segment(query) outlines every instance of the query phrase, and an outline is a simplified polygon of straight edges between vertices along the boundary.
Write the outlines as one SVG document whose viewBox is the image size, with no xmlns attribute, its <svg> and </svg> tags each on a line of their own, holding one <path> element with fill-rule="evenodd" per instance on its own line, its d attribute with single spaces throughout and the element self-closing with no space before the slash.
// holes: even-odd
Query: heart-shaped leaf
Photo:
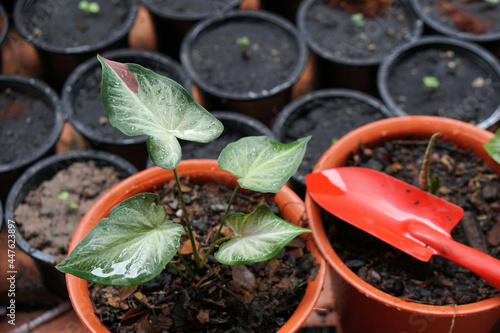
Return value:
<svg viewBox="0 0 500 333">
<path fill-rule="evenodd" d="M 491 157 L 498 163 L 500 163 L 500 129 L 497 129 L 494 136 L 485 144 L 484 145 L 485 150 L 486 150 Z"/>
<path fill-rule="evenodd" d="M 125 286 L 134 286 L 150 280 L 159 274 L 176 253 L 180 245 L 180 238 L 184 230 L 180 225 L 166 219 L 166 213 L 164 205 L 155 205 L 156 194 L 150 193 L 141 193 L 125 200 L 113 208 L 109 213 L 109 217 L 101 219 L 80 243 L 76 246 L 65 260 L 56 266 L 57 270 L 77 276 L 86 280 L 108 285 Z"/>
<path fill-rule="evenodd" d="M 265 136 L 253 136 L 243 138 L 226 146 L 219 155 L 218 162 L 219 167 L 233 174 L 234 176 L 239 177 L 238 181 L 239 185 L 243 188 L 265 193 L 277 193 L 289 179 L 297 170 L 301 162 L 305 152 L 307 143 L 311 137 L 302 138 L 288 144 L 283 144 L 273 140 Z"/>
<path fill-rule="evenodd" d="M 292 224 L 280 218 L 273 213 L 269 207 L 261 205 L 253 212 L 249 214 L 237 213 L 228 214 L 225 219 L 225 224 L 235 231 L 235 235 L 228 241 L 222 244 L 219 249 L 215 254 L 215 258 L 221 263 L 226 265 L 249 264 L 267 260 L 273 257 L 294 238 L 304 232 L 312 232 L 312 230 L 300 227 Z"/>
<path fill-rule="evenodd" d="M 192 97 L 181 85 L 170 79 L 136 64 L 124 64 L 97 56 L 103 67 L 102 74 L 101 95 L 103 104 L 108 115 L 110 123 L 128 136 L 144 135 L 148 136 L 147 144 L 150 157 L 155 164 L 166 169 L 174 169 L 181 162 L 181 147 L 176 138 L 205 143 L 216 139 L 223 131 L 223 124 L 196 102 Z"/>
</svg>

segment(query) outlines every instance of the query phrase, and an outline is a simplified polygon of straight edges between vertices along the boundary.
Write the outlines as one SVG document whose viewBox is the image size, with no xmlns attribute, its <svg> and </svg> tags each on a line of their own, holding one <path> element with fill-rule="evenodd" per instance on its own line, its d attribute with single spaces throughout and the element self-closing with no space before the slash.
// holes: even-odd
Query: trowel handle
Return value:
<svg viewBox="0 0 500 333">
<path fill-rule="evenodd" d="M 442 233 L 421 223 L 410 223 L 408 230 L 411 236 L 423 242 L 433 249 L 437 251 L 439 255 L 452 261 L 468 269 L 485 280 L 500 291 L 500 260 L 494 258 L 480 251 L 455 241 L 448 235 Z"/>
</svg>

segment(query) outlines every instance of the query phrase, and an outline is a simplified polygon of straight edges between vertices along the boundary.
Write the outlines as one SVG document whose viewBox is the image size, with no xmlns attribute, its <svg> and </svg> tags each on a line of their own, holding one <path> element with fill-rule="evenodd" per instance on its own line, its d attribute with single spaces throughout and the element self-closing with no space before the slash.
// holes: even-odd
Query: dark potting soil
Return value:
<svg viewBox="0 0 500 333">
<path fill-rule="evenodd" d="M 264 91 L 269 91 L 288 79 L 296 67 L 299 55 L 299 49 L 292 36 L 275 25 L 269 24 L 262 24 L 260 20 L 252 21 L 243 19 L 239 21 L 235 19 L 215 27 L 203 33 L 194 41 L 189 55 L 194 69 L 202 80 L 216 89 L 229 93 L 250 93 L 260 94 Z M 244 48 L 235 41 L 242 37 L 246 37 L 250 40 L 250 44 Z"/>
<path fill-rule="evenodd" d="M 231 131 L 226 128 L 220 137 L 206 144 L 194 142 L 186 141 L 181 141 L 182 147 L 182 153 L 183 159 L 194 159 L 192 158 L 203 159 L 205 158 L 210 159 L 216 159 L 219 157 L 220 153 L 228 144 L 236 141 L 240 139 L 245 136 L 245 133 L 235 130 Z"/>
<path fill-rule="evenodd" d="M 55 112 L 48 102 L 35 95 L 20 88 L 3 88 L 0 92 L 0 146 L 3 150 L 0 154 L 0 164 L 6 164 L 18 160 L 23 159 L 37 151 L 51 133 L 55 123 Z"/>
<path fill-rule="evenodd" d="M 402 58 L 393 66 L 388 74 L 387 84 L 389 93 L 400 108 L 411 115 L 428 115 L 441 116 L 456 119 L 475 124 L 485 120 L 500 106 L 500 78 L 492 73 L 477 60 L 462 51 L 444 46 L 419 50 Z M 434 76 L 439 82 L 439 86 L 435 88 L 427 88 L 421 79 L 426 76 Z"/>
<path fill-rule="evenodd" d="M 71 238 L 78 224 L 88 210 L 102 194 L 120 181 L 123 177 L 112 167 L 99 167 L 93 160 L 86 162 L 76 162 L 64 169 L 56 173 L 52 179 L 45 181 L 28 193 L 24 201 L 15 209 L 14 216 L 24 238 L 32 246 L 49 254 L 56 256 L 58 262 L 62 261 L 66 256 Z M 69 193 L 69 198 L 65 200 L 58 197 L 65 191 Z"/>
<path fill-rule="evenodd" d="M 230 4 L 236 2 L 233 0 L 171 0 L 167 1 L 161 0 L 147 0 L 151 5 L 156 7 L 161 10 L 168 11 L 172 11 L 182 13 L 216 13 L 222 9 L 226 8 Z"/>
<path fill-rule="evenodd" d="M 486 1 L 480 0 L 421 0 L 423 9 L 430 17 L 447 27 L 459 31 L 477 34 L 496 32 L 500 32 L 500 5 L 496 4 L 490 4 Z"/>
<path fill-rule="evenodd" d="M 66 47 L 73 47 L 85 45 L 93 45 L 114 34 L 120 30 L 130 11 L 131 5 L 129 1 L 99 1 L 100 11 L 97 13 L 86 13 L 78 8 L 80 0 L 46 0 L 32 2 L 32 4 L 27 12 L 23 21 L 27 28 L 35 38 L 50 45 Z"/>
<path fill-rule="evenodd" d="M 407 5 L 403 5 L 401 1 L 397 0 L 390 3 L 385 11 L 376 17 L 363 16 L 365 24 L 359 27 L 351 17 L 352 13 L 340 7 L 329 5 L 329 0 L 317 0 L 311 6 L 306 16 L 306 26 L 311 37 L 319 45 L 332 53 L 335 57 L 343 59 L 373 59 L 380 60 L 396 47 L 409 41 L 413 36 L 415 21 L 415 16 Z"/>
<path fill-rule="evenodd" d="M 89 131 L 102 138 L 114 140 L 118 140 L 131 137 L 124 134 L 110 124 L 106 112 L 102 103 L 100 91 L 101 84 L 102 70 L 101 66 L 97 66 L 93 71 L 88 71 L 84 79 L 78 81 L 77 85 L 73 88 L 74 90 L 72 104 L 73 104 L 74 116 Z M 145 63 L 139 64 L 159 74 L 170 78 L 177 82 L 181 81 L 175 74 L 159 66 Z"/>
<path fill-rule="evenodd" d="M 435 305 L 458 304 L 466 304 L 489 298 L 500 292 L 465 268 L 439 256 L 433 256 L 429 262 L 422 262 L 354 227 L 329 215 L 326 226 L 332 245 L 346 265 L 361 278 L 377 288 L 397 297 L 421 303 Z M 431 177 L 435 174 L 441 176 L 441 186 L 436 195 L 464 208 L 465 216 L 452 231 L 452 238 L 459 242 L 483 251 L 496 258 L 500 258 L 500 181 L 498 175 L 482 160 L 447 143 L 436 141 L 431 158 Z M 428 140 L 418 141 L 390 141 L 383 146 L 371 149 L 365 146 L 356 154 L 350 157 L 348 165 L 367 167 L 381 171 L 414 185 L 418 187 L 418 175 Z"/>
<path fill-rule="evenodd" d="M 302 162 L 298 170 L 299 174 L 304 176 L 312 171 L 313 167 L 326 150 L 338 139 L 352 130 L 368 123 L 381 119 L 385 117 L 378 109 L 364 102 L 352 98 L 342 97 L 318 98 L 304 105 L 295 113 L 295 116 L 287 121 L 284 126 L 284 142 L 290 142 L 309 135 L 312 135 Z"/>
<path fill-rule="evenodd" d="M 297 238 L 274 258 L 267 261 L 250 265 L 225 266 L 219 263 L 211 256 L 205 268 L 197 272 L 197 280 L 193 281 L 180 278 L 176 271 L 169 266 L 157 277 L 147 283 L 134 287 L 116 287 L 89 283 L 90 296 L 95 308 L 96 314 L 111 332 L 212 332 L 276 332 L 291 315 L 304 295 L 307 276 L 317 274 L 312 256 L 304 249 L 304 240 Z M 207 243 L 217 230 L 232 192 L 215 184 L 193 185 L 182 180 L 182 187 L 195 235 L 196 240 L 200 243 L 201 251 L 208 249 Z M 167 218 L 177 223 L 182 223 L 177 213 L 180 209 L 174 180 L 159 191 L 160 201 L 167 208 Z M 269 201 L 270 195 L 254 194 L 239 194 L 231 210 L 249 213 L 260 204 L 267 203 L 278 214 L 276 206 Z M 192 249 L 189 240 L 183 239 L 180 251 L 191 264 Z M 221 233 L 227 236 L 232 232 L 226 226 Z"/>
</svg>

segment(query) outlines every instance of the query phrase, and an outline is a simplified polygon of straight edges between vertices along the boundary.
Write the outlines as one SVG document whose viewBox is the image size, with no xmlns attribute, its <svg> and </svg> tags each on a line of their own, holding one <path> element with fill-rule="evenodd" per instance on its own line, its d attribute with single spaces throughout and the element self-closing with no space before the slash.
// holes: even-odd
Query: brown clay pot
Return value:
<svg viewBox="0 0 500 333">
<path fill-rule="evenodd" d="M 173 178 L 173 172 L 156 167 L 151 167 L 128 178 L 111 189 L 94 204 L 84 217 L 75 232 L 70 245 L 70 252 L 78 244 L 100 219 L 106 217 L 111 208 L 125 199 L 142 192 L 155 190 Z M 304 297 L 293 315 L 277 333 L 295 332 L 299 329 L 312 311 L 321 292 L 326 273 L 326 265 L 312 241 L 312 237 L 306 237 L 307 247 L 316 259 L 316 263 L 321 265 L 316 277 L 313 281 L 309 281 Z M 229 173 L 218 168 L 216 160 L 184 160 L 177 168 L 178 175 L 189 176 L 191 181 L 198 184 L 209 183 L 215 183 L 220 185 L 234 188 L 236 184 L 236 178 Z M 87 281 L 68 274 L 67 279 L 67 285 L 70 298 L 75 311 L 90 332 L 110 332 L 102 324 L 94 312 L 87 285 Z M 283 218 L 299 225 L 305 209 L 302 200 L 289 188 L 285 186 L 276 194 L 275 199 Z"/>
<path fill-rule="evenodd" d="M 350 270 L 332 248 L 323 225 L 321 209 L 306 192 L 305 204 L 309 218 L 309 226 L 314 230 L 313 237 L 324 258 L 333 269 L 332 284 L 336 306 L 343 332 L 362 332 L 381 333 L 394 332 L 421 333 L 448 332 L 453 321 L 455 310 L 453 305 L 443 306 L 435 306 L 406 301 L 390 295 L 370 285 Z M 383 119 L 369 124 L 352 131 L 337 141 L 318 161 L 313 172 L 344 166 L 350 153 L 358 151 L 360 141 L 374 147 L 386 141 L 405 138 L 428 138 L 436 132 L 441 132 L 440 139 L 452 143 L 464 150 L 470 149 L 479 157 L 483 159 L 500 175 L 500 165 L 494 162 L 482 146 L 492 137 L 493 133 L 464 122 L 447 118 L 430 116 L 407 116 Z M 500 294 L 492 298 L 469 304 L 457 306 L 453 333 L 489 333 L 500 316 Z"/>
</svg>

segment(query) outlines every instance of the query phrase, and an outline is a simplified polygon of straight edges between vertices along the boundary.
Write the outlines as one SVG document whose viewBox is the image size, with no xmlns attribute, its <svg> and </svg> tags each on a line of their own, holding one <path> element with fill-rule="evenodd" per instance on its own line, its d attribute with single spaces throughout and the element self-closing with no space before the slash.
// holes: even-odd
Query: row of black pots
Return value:
<svg viewBox="0 0 500 333">
<path fill-rule="evenodd" d="M 386 57 L 378 69 L 378 88 L 383 101 L 387 106 L 381 114 L 385 116 L 400 116 L 415 114 L 436 115 L 449 117 L 473 123 L 482 128 L 490 128 L 497 123 L 500 116 L 498 85 L 500 81 L 500 64 L 490 53 L 477 45 L 449 38 L 428 36 L 400 47 Z M 75 69 L 64 85 L 62 97 L 63 108 L 72 124 L 91 144 L 92 148 L 110 151 L 130 160 L 141 170 L 146 164 L 147 155 L 144 137 L 127 137 L 112 127 L 107 121 L 106 114 L 100 100 L 99 82 L 101 68 L 96 58 L 87 60 Z M 186 89 L 190 91 L 191 83 L 181 67 L 175 60 L 156 52 L 124 49 L 104 53 L 103 56 L 119 61 L 139 63 L 173 79 L 183 84 Z M 315 134 L 311 122 L 307 123 L 312 132 L 297 132 L 290 134 L 284 134 L 285 129 L 290 130 L 291 119 L 298 118 L 297 114 L 303 113 L 293 110 L 300 108 L 310 100 L 320 99 L 325 95 L 324 91 L 307 95 L 300 99 L 285 105 L 273 125 L 275 136 L 282 141 L 289 141 L 305 135 Z M 0 165 L 1 176 L 30 164 L 53 147 L 61 129 L 63 116 L 59 115 L 49 140 L 24 140 L 27 144 L 33 142 L 44 144 L 39 153 L 24 154 L 22 159 L 14 163 Z M 36 89 L 39 93 L 48 92 L 53 108 L 57 110 L 56 114 L 62 113 L 60 103 L 54 91 L 36 79 L 21 78 L 20 81 L 27 82 L 34 86 L 42 85 Z M 342 131 L 330 133 L 331 139 L 338 138 L 354 128 L 377 119 L 372 117 L 350 116 L 357 120 L 348 126 L 338 126 Z M 422 85 L 422 76 L 432 75 L 441 82 L 439 87 L 429 88 Z M 331 142 L 324 139 L 322 132 L 317 132 L 313 140 L 318 142 L 312 146 L 316 148 L 321 146 L 324 152 Z M 335 112 L 321 116 L 325 120 L 320 122 L 324 128 L 330 118 L 340 124 L 338 116 L 346 116 L 346 112 Z M 318 151 L 315 155 L 305 156 L 310 165 L 321 155 L 322 151 Z M 303 176 L 312 166 L 303 170 L 302 174 L 295 177 L 299 184 L 303 184 Z M 267 127 L 254 117 L 251 118 L 262 127 Z M 28 133 L 34 134 L 38 131 L 28 130 Z M 12 124 L 11 128 L 22 128 Z M 13 180 L 13 174 L 6 177 Z"/>
</svg>

